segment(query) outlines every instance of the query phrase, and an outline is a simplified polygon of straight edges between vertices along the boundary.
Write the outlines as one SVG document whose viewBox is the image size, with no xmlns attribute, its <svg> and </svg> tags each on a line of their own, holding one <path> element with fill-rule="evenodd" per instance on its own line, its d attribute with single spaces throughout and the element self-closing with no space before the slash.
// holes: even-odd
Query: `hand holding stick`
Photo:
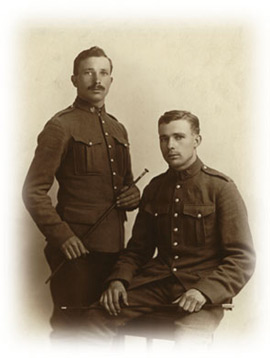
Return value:
<svg viewBox="0 0 270 358">
<path fill-rule="evenodd" d="M 93 226 L 88 230 L 82 239 L 82 241 L 92 233 L 100 224 L 109 214 L 116 206 L 116 202 L 114 202 L 111 206 L 106 209 L 104 213 L 100 216 Z M 65 258 L 56 268 L 52 273 L 47 279 L 45 282 L 46 285 L 55 275 L 62 267 L 66 262 L 67 262 Z M 130 189 L 133 186 L 147 173 L 150 171 L 148 169 L 144 169 L 144 170 L 141 175 L 134 180 L 127 188 L 126 190 Z"/>
</svg>

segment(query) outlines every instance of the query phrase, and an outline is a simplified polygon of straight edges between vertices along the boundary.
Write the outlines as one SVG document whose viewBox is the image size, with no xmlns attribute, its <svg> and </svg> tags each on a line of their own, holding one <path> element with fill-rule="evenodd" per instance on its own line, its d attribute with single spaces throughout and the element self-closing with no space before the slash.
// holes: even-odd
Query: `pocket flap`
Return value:
<svg viewBox="0 0 270 358">
<path fill-rule="evenodd" d="M 93 135 L 85 135 L 85 136 L 80 134 L 80 135 L 73 134 L 72 136 L 75 142 L 79 142 L 87 145 L 90 146 L 98 144 L 101 144 L 102 142 L 101 138 Z"/>
<path fill-rule="evenodd" d="M 129 147 L 129 144 L 126 138 L 120 134 L 116 133 L 113 133 L 112 136 L 116 141 L 126 147 L 126 148 Z"/>
<path fill-rule="evenodd" d="M 188 204 L 184 204 L 183 210 L 183 214 L 198 218 L 207 216 L 215 212 L 215 207 L 213 204 L 209 205 L 198 205 Z"/>
</svg>

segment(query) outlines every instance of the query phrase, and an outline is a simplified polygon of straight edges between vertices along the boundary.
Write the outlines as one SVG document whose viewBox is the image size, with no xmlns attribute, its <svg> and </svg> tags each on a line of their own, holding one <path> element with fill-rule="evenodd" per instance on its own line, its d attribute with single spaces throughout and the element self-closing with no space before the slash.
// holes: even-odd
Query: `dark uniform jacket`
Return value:
<svg viewBox="0 0 270 358">
<path fill-rule="evenodd" d="M 191 165 L 188 169 L 178 172 L 171 169 L 153 179 L 144 191 L 140 207 L 133 230 L 132 237 L 109 278 L 108 282 L 115 279 L 123 280 L 130 289 L 157 280 L 173 275 L 179 280 L 186 289 L 194 288 L 200 290 L 211 302 L 216 303 L 226 302 L 236 295 L 245 284 L 253 273 L 255 258 L 245 205 L 233 181 L 223 174 L 206 166 L 197 158 L 196 162 Z M 157 247 L 157 256 L 152 257 Z"/>
<path fill-rule="evenodd" d="M 80 237 L 91 227 L 105 210 L 114 202 L 116 194 L 123 185 L 129 185 L 133 179 L 131 168 L 127 133 L 123 125 L 105 111 L 104 107 L 99 111 L 78 97 L 72 106 L 54 116 L 45 126 L 38 138 L 38 145 L 23 188 L 23 195 L 26 206 L 37 225 L 50 244 L 58 247 L 66 240 L 75 234 Z M 125 219 L 125 211 L 114 209 L 105 220 L 91 235 L 86 241 L 87 249 L 104 252 L 117 252 L 123 248 L 124 242 L 123 223 Z M 58 201 L 55 209 L 48 194 L 55 176 L 59 184 L 59 188 L 57 197 Z"/>
</svg>

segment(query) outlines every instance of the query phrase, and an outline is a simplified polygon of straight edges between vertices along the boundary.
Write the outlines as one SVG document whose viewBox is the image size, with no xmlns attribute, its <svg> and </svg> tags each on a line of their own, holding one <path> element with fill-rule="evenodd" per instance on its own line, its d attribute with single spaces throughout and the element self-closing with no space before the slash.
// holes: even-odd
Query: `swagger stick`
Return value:
<svg viewBox="0 0 270 358">
<path fill-rule="evenodd" d="M 121 308 L 131 309 L 136 308 L 148 308 L 146 307 L 153 308 L 154 310 L 175 311 L 182 311 L 183 309 L 177 304 L 158 304 L 154 305 L 136 305 L 122 306 Z M 211 303 L 207 303 L 203 305 L 202 309 L 209 309 L 219 307 L 223 308 L 225 310 L 231 310 L 234 308 L 234 304 L 230 303 L 216 304 Z M 95 307 L 89 306 L 60 306 L 61 310 L 83 310 L 100 309 L 104 309 L 104 307 L 102 306 L 93 306 Z"/>
<path fill-rule="evenodd" d="M 104 213 L 100 216 L 93 226 L 88 230 L 84 236 L 83 235 L 82 241 L 92 233 L 100 224 L 109 214 L 115 207 L 116 206 L 116 202 L 106 209 Z M 65 258 L 56 268 L 52 273 L 47 279 L 45 282 L 46 285 L 62 267 L 66 262 L 67 262 Z M 126 190 L 128 190 L 133 186 L 149 171 L 148 169 L 144 169 L 144 170 L 141 175 L 134 180 L 127 188 Z"/>
</svg>

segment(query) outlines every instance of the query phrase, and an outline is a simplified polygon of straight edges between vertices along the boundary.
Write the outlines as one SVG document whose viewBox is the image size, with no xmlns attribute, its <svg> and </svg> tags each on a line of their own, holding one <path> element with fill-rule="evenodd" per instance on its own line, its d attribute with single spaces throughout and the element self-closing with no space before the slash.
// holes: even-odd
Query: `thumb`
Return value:
<svg viewBox="0 0 270 358">
<path fill-rule="evenodd" d="M 175 304 L 180 302 L 181 296 L 179 297 L 171 303 Z"/>
</svg>

